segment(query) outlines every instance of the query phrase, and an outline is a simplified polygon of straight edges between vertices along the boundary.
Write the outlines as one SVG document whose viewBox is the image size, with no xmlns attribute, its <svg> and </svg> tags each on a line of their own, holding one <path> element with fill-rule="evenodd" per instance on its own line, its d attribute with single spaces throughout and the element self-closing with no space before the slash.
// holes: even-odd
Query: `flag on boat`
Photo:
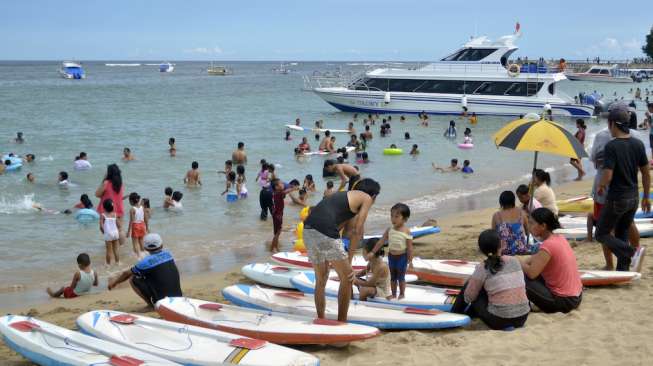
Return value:
<svg viewBox="0 0 653 366">
<path fill-rule="evenodd" d="M 520 23 L 518 22 L 516 22 L 515 28 L 515 32 L 513 33 L 518 34 L 520 33 Z"/>
</svg>

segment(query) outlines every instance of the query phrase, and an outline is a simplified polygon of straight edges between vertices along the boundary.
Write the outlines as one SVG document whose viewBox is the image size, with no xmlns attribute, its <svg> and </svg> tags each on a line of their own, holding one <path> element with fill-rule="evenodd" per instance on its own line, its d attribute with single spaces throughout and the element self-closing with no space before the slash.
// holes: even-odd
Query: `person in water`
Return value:
<svg viewBox="0 0 653 366">
<path fill-rule="evenodd" d="M 129 204 L 132 206 L 129 213 L 129 225 L 127 231 L 127 237 L 131 237 L 133 250 L 136 258 L 139 258 L 144 250 L 143 238 L 149 230 L 148 229 L 148 220 L 140 197 L 135 191 L 129 194 Z"/>
<path fill-rule="evenodd" d="M 451 139 L 455 138 L 457 135 L 457 133 L 455 125 L 455 121 L 451 120 L 449 124 L 449 126 L 445 131 L 443 135 L 445 137 Z"/>
<path fill-rule="evenodd" d="M 478 120 L 477 116 L 475 112 L 472 112 L 472 113 L 469 119 L 470 123 L 470 124 L 475 125 L 477 124 Z"/>
<path fill-rule="evenodd" d="M 224 164 L 224 170 L 222 171 L 218 171 L 218 174 L 225 174 L 226 177 L 233 169 L 233 164 L 232 160 L 226 160 Z"/>
<path fill-rule="evenodd" d="M 302 188 L 306 190 L 308 192 L 316 192 L 316 186 L 312 175 L 310 174 L 309 174 L 305 176 L 305 177 Z"/>
<path fill-rule="evenodd" d="M 480 318 L 490 329 L 501 330 L 522 327 L 526 322 L 530 309 L 528 298 L 526 293 L 524 276 L 519 260 L 514 257 L 501 255 L 501 241 L 495 230 L 485 230 L 479 235 L 478 242 L 479 249 L 487 258 L 481 263 L 477 264 L 472 276 L 466 282 L 452 307 L 451 312 Z"/>
<path fill-rule="evenodd" d="M 126 162 L 135 160 L 135 158 L 129 147 L 125 147 L 123 150 L 123 155 L 122 160 Z"/>
<path fill-rule="evenodd" d="M 184 182 L 187 186 L 188 187 L 194 187 L 201 186 L 202 184 L 200 177 L 199 165 L 197 161 L 193 161 L 191 165 L 191 170 L 188 170 L 185 177 L 184 178 Z"/>
<path fill-rule="evenodd" d="M 169 146 L 169 153 L 171 157 L 175 157 L 177 149 L 176 148 L 176 141 L 174 137 L 170 137 L 168 142 Z"/>
<path fill-rule="evenodd" d="M 25 141 L 23 136 L 23 132 L 17 132 L 16 138 L 14 140 L 15 143 L 20 144 L 24 143 L 24 141 Z"/>
<path fill-rule="evenodd" d="M 235 172 L 231 171 L 227 176 L 227 179 L 225 185 L 225 190 L 220 194 L 224 197 L 226 193 L 226 198 L 227 202 L 234 202 L 238 200 L 239 196 L 237 189 L 236 176 Z"/>
<path fill-rule="evenodd" d="M 472 167 L 470 166 L 471 162 L 468 160 L 464 160 L 462 170 L 461 168 L 461 172 L 465 174 L 469 174 L 474 173 L 474 171 Z"/>
<path fill-rule="evenodd" d="M 395 297 L 390 291 L 391 285 L 391 273 L 388 265 L 383 260 L 384 252 L 384 248 L 376 248 L 381 245 L 381 240 L 370 239 L 365 244 L 363 250 L 363 254 L 368 261 L 366 268 L 360 271 L 355 273 L 353 284 L 358 288 L 359 296 L 359 300 L 365 301 L 369 298 L 384 298 L 389 300 Z M 365 280 L 362 279 L 363 276 L 367 276 Z"/>
<path fill-rule="evenodd" d="M 98 286 L 98 276 L 91 266 L 91 261 L 89 255 L 86 253 L 82 253 L 78 255 L 76 260 L 79 270 L 74 273 L 72 280 L 69 286 L 65 286 L 54 292 L 49 286 L 46 291 L 52 298 L 58 298 L 62 296 L 67 299 L 74 298 L 89 293 L 92 286 Z"/>
<path fill-rule="evenodd" d="M 297 147 L 300 153 L 305 153 L 310 151 L 310 149 L 311 149 L 306 137 L 302 137 L 302 141 L 301 142 Z"/>
<path fill-rule="evenodd" d="M 233 151 L 232 156 L 232 162 L 236 164 L 247 164 L 247 156 L 245 150 L 245 144 L 242 142 L 238 142 L 237 147 L 237 149 Z"/>
<path fill-rule="evenodd" d="M 246 186 L 245 167 L 242 165 L 238 165 L 236 168 L 236 186 L 238 194 L 240 199 L 243 199 L 248 197 L 248 190 Z"/>
<path fill-rule="evenodd" d="M 463 143 L 466 144 L 471 144 L 473 143 L 472 136 L 472 132 L 470 128 L 466 128 L 464 132 L 464 139 Z"/>
<path fill-rule="evenodd" d="M 60 171 L 58 175 L 58 183 L 59 187 L 65 188 L 69 186 L 70 183 L 68 179 L 69 177 L 67 172 L 63 171 Z"/>
<path fill-rule="evenodd" d="M 30 172 L 26 176 L 27 181 L 30 183 L 34 184 L 35 182 L 35 178 L 34 174 Z M 5 167 L 3 166 L 2 166 L 3 168 Z M 2 165 L 1 163 L 0 165 Z"/>
<path fill-rule="evenodd" d="M 173 203 L 172 199 L 173 189 L 170 187 L 166 187 L 164 190 L 164 195 L 163 208 L 166 209 L 173 207 Z"/>
<path fill-rule="evenodd" d="M 326 132 L 325 130 L 325 135 L 324 139 L 320 142 L 319 149 L 319 151 L 322 151 L 331 153 L 335 152 L 335 148 L 334 148 L 332 139 L 331 138 L 331 133 L 328 129 Z"/>
<path fill-rule="evenodd" d="M 326 197 L 310 210 L 309 214 L 304 223 L 303 237 L 309 258 L 314 267 L 316 282 L 314 297 L 317 316 L 322 319 L 325 317 L 325 287 L 329 278 L 330 267 L 336 270 L 339 280 L 338 305 L 338 320 L 346 323 L 351 296 L 351 284 L 354 278 L 351 265 L 351 261 L 365 230 L 364 225 L 371 207 L 380 192 L 380 185 L 372 179 L 366 178 L 358 182 L 353 190 L 345 192 L 336 192 Z M 348 253 L 344 251 L 341 229 L 344 236 L 350 239 Z"/>
<path fill-rule="evenodd" d="M 358 158 L 356 162 L 359 164 L 368 164 L 370 163 L 369 156 L 367 152 L 362 152 L 359 160 Z"/>
<path fill-rule="evenodd" d="M 273 208 L 272 212 L 273 224 L 273 238 L 270 245 L 270 251 L 273 253 L 279 252 L 279 238 L 283 223 L 283 214 L 285 205 L 284 200 L 286 195 L 296 190 L 299 190 L 299 183 L 295 184 L 289 184 L 287 188 L 280 179 L 275 178 L 271 182 L 271 186 L 273 190 L 272 194 Z"/>
<path fill-rule="evenodd" d="M 88 170 L 92 168 L 92 166 L 88 159 L 86 152 L 80 152 L 80 154 L 75 158 L 74 165 L 74 170 L 77 171 L 83 171 Z"/>
<path fill-rule="evenodd" d="M 432 165 L 433 169 L 437 171 L 442 173 L 447 172 L 453 172 L 460 171 L 461 169 L 458 165 L 458 159 L 453 158 L 455 159 L 452 159 L 449 166 L 445 168 L 438 167 L 435 163 L 432 163 Z"/>
<path fill-rule="evenodd" d="M 292 140 L 291 134 L 290 130 L 286 130 L 284 140 L 288 141 Z"/>
<path fill-rule="evenodd" d="M 418 145 L 417 144 L 413 144 L 411 149 L 409 153 L 409 155 L 417 156 L 420 152 L 418 149 Z"/>
<path fill-rule="evenodd" d="M 181 202 L 180 202 L 183 197 L 183 193 L 178 191 L 174 191 L 171 197 L 172 201 L 172 205 L 170 208 L 176 211 L 179 211 L 183 209 L 183 206 Z"/>
<path fill-rule="evenodd" d="M 101 214 L 99 223 L 100 225 L 100 231 L 103 235 L 106 249 L 105 257 L 107 266 L 111 264 L 112 258 L 116 265 L 120 265 L 119 252 L 120 232 L 122 223 L 118 218 L 115 212 L 113 200 L 109 198 L 102 201 L 102 206 L 103 210 Z"/>
</svg>

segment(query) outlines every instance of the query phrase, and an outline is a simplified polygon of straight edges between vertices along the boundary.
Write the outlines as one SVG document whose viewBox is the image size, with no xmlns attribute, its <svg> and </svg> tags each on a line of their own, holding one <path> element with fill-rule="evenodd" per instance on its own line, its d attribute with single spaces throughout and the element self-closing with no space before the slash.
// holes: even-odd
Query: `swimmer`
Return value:
<svg viewBox="0 0 653 366">
<path fill-rule="evenodd" d="M 298 150 L 302 153 L 309 152 L 310 150 L 310 146 L 307 141 L 307 139 L 306 137 L 302 137 L 302 141 L 297 147 Z"/>
<path fill-rule="evenodd" d="M 471 168 L 469 160 L 464 160 L 462 170 L 461 168 L 462 173 L 466 174 L 470 174 L 475 172 L 474 171 L 473 168 Z"/>
<path fill-rule="evenodd" d="M 74 163 L 74 170 L 77 171 L 83 171 L 91 169 L 92 167 L 91 163 L 88 160 L 87 154 L 84 152 L 80 152 L 78 156 L 75 158 Z"/>
<path fill-rule="evenodd" d="M 319 149 L 319 151 L 323 151 L 331 153 L 335 152 L 335 147 L 334 149 L 333 141 L 331 138 L 331 134 L 329 130 L 327 130 L 326 132 L 325 130 L 325 135 L 324 139 L 320 142 Z"/>
<path fill-rule="evenodd" d="M 290 193 L 289 195 L 293 204 L 298 205 L 303 207 L 308 205 L 307 200 L 307 192 L 304 188 L 300 188 L 298 192 L 298 196 L 293 195 L 295 194 Z"/>
<path fill-rule="evenodd" d="M 397 149 L 397 148 L 396 144 L 392 144 L 388 147 L 391 149 Z"/>
<path fill-rule="evenodd" d="M 417 155 L 421 152 L 418 150 L 418 146 L 417 144 L 413 144 L 412 147 L 411 151 L 410 151 L 409 155 Z"/>
<path fill-rule="evenodd" d="M 26 178 L 28 182 L 34 184 L 35 182 L 35 176 L 31 172 L 26 175 Z"/>
<path fill-rule="evenodd" d="M 291 134 L 290 130 L 286 130 L 284 140 L 288 141 L 292 140 Z"/>
<path fill-rule="evenodd" d="M 295 122 L 295 126 L 300 126 L 301 121 L 300 118 L 296 118 Z"/>
<path fill-rule="evenodd" d="M 326 188 L 323 194 L 323 198 L 325 198 L 335 193 L 333 181 L 327 181 L 326 186 Z"/>
<path fill-rule="evenodd" d="M 20 144 L 24 143 L 23 133 L 21 132 L 17 132 L 17 135 L 15 139 L 14 138 L 14 142 Z"/>
<path fill-rule="evenodd" d="M 58 175 L 58 185 L 63 188 L 64 188 L 68 187 L 70 183 L 69 184 L 68 177 L 69 177 L 67 172 L 63 171 L 60 171 Z"/>
<path fill-rule="evenodd" d="M 172 202 L 172 206 L 171 208 L 175 210 L 181 210 L 183 207 L 180 201 L 183 197 L 183 195 L 181 192 L 177 191 L 174 191 L 171 197 Z"/>
<path fill-rule="evenodd" d="M 350 122 L 348 126 L 348 133 L 351 135 L 355 136 L 356 134 L 356 129 L 355 131 L 353 122 Z"/>
<path fill-rule="evenodd" d="M 184 179 L 184 183 L 189 187 L 194 187 L 201 186 L 202 184 L 200 177 L 199 165 L 197 161 L 193 161 L 191 165 L 191 170 L 188 170 Z"/>
<path fill-rule="evenodd" d="M 365 139 L 366 140 L 371 140 L 373 137 L 371 130 L 369 125 L 366 125 L 365 128 L 365 133 L 364 131 L 363 135 Z"/>
<path fill-rule="evenodd" d="M 400 118 L 400 122 L 406 122 L 406 120 L 405 116 L 401 115 Z"/>
<path fill-rule="evenodd" d="M 361 158 L 356 161 L 359 164 L 366 164 L 370 163 L 369 157 L 367 152 L 363 152 L 362 154 L 361 152 Z"/>
<path fill-rule="evenodd" d="M 142 198 L 141 203 L 144 209 L 145 218 L 148 222 L 151 216 L 151 209 L 150 202 L 149 198 Z"/>
<path fill-rule="evenodd" d="M 176 155 L 176 141 L 174 137 L 170 137 L 168 142 L 169 146 L 169 153 L 171 157 L 175 157 Z"/>
<path fill-rule="evenodd" d="M 237 149 L 233 151 L 232 156 L 232 161 L 237 164 L 247 164 L 247 156 L 245 150 L 245 144 L 242 142 L 238 142 L 237 147 Z"/>
<path fill-rule="evenodd" d="M 336 191 L 342 191 L 348 183 L 349 186 L 349 190 L 352 190 L 356 183 L 360 180 L 360 176 L 358 170 L 350 164 L 345 164 L 343 163 L 337 164 L 332 160 L 326 160 L 324 163 L 324 170 L 329 173 L 334 173 L 340 177 L 340 185 Z"/>
<path fill-rule="evenodd" d="M 314 180 L 312 175 L 311 174 L 307 174 L 309 175 L 306 175 L 303 183 L 303 187 L 302 188 L 308 192 L 316 192 L 316 188 Z"/>
<path fill-rule="evenodd" d="M 130 148 L 126 147 L 123 150 L 123 155 L 122 160 L 126 162 L 129 161 L 133 161 L 134 159 L 134 157 L 132 153 L 131 152 Z"/>
<path fill-rule="evenodd" d="M 449 124 L 449 126 L 445 131 L 443 135 L 444 137 L 452 139 L 456 137 L 457 133 L 455 125 L 455 123 L 452 119 Z"/>
<path fill-rule="evenodd" d="M 466 128 L 464 132 L 464 139 L 463 143 L 466 144 L 472 144 L 473 142 L 471 132 L 472 134 L 472 132 L 470 128 Z"/>
<path fill-rule="evenodd" d="M 452 159 L 450 164 L 448 167 L 444 168 L 439 167 L 432 163 L 432 166 L 436 171 L 444 173 L 445 172 L 453 172 L 461 170 L 461 169 L 458 165 L 458 159 L 453 158 L 455 159 Z"/>
<path fill-rule="evenodd" d="M 319 133 L 315 134 L 314 137 L 315 141 L 320 141 L 320 137 Z"/>
<path fill-rule="evenodd" d="M 476 125 L 478 121 L 478 120 L 477 116 L 475 112 L 472 112 L 471 116 L 470 117 L 469 121 L 472 125 Z"/>
<path fill-rule="evenodd" d="M 167 209 L 174 206 L 172 199 L 173 189 L 170 187 L 166 187 L 164 190 L 164 194 L 163 209 Z"/>
<path fill-rule="evenodd" d="M 27 163 L 31 163 L 35 161 L 35 155 L 30 153 L 27 153 L 23 159 L 23 161 Z"/>
<path fill-rule="evenodd" d="M 404 136 L 405 140 L 409 140 L 411 137 L 409 132 L 405 132 Z"/>
</svg>

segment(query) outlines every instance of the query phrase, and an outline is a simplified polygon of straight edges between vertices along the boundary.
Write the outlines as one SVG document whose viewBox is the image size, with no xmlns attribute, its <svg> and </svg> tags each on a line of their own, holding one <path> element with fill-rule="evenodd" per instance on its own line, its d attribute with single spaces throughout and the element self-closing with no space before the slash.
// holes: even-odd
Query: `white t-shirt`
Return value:
<svg viewBox="0 0 653 366">
<path fill-rule="evenodd" d="M 537 187 L 534 193 L 534 198 L 541 203 L 542 207 L 549 208 L 557 217 L 558 213 L 558 208 L 556 203 L 556 199 L 554 191 L 546 184 L 542 184 L 541 186 Z"/>
<path fill-rule="evenodd" d="M 79 171 L 84 170 L 88 170 L 92 168 L 92 167 L 91 163 L 86 160 L 81 159 L 74 161 L 74 170 Z"/>
</svg>

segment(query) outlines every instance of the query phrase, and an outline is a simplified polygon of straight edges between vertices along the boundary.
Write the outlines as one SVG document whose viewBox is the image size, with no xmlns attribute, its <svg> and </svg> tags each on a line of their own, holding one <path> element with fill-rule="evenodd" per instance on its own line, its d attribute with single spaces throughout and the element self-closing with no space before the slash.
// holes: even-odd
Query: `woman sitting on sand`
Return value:
<svg viewBox="0 0 653 366">
<path fill-rule="evenodd" d="M 537 169 L 534 173 L 534 177 L 533 181 L 535 185 L 534 197 L 537 201 L 541 203 L 542 207 L 548 208 L 550 210 L 557 216 L 558 214 L 558 208 L 556 202 L 556 197 L 554 191 L 550 187 L 551 181 L 550 174 L 541 169 Z"/>
<path fill-rule="evenodd" d="M 515 257 L 501 256 L 501 241 L 495 230 L 485 230 L 479 235 L 478 242 L 480 251 L 488 257 L 485 261 L 477 265 L 474 272 L 461 291 L 461 295 L 457 296 L 451 311 L 455 313 L 466 314 L 472 317 L 478 317 L 489 327 L 496 330 L 501 330 L 512 327 L 522 327 L 527 319 L 530 308 L 526 294 L 524 276 L 519 262 Z"/>
<path fill-rule="evenodd" d="M 514 193 L 510 191 L 505 191 L 500 194 L 499 201 L 501 208 L 499 211 L 495 212 L 492 218 L 492 224 L 491 228 L 497 232 L 501 241 L 501 255 L 521 255 L 533 253 L 533 248 L 528 245 L 526 230 L 528 223 L 527 217 L 523 210 L 515 206 L 516 199 Z"/>
<path fill-rule="evenodd" d="M 565 238 L 561 235 L 552 232 L 560 227 L 558 220 L 551 210 L 544 208 L 540 208 L 533 211 L 529 223 L 530 231 L 534 236 L 542 241 L 538 252 L 530 257 L 520 258 L 522 269 L 526 276 L 526 288 L 528 299 L 544 312 L 549 313 L 561 312 L 567 313 L 579 306 L 582 299 L 582 285 L 574 252 Z"/>
</svg>

